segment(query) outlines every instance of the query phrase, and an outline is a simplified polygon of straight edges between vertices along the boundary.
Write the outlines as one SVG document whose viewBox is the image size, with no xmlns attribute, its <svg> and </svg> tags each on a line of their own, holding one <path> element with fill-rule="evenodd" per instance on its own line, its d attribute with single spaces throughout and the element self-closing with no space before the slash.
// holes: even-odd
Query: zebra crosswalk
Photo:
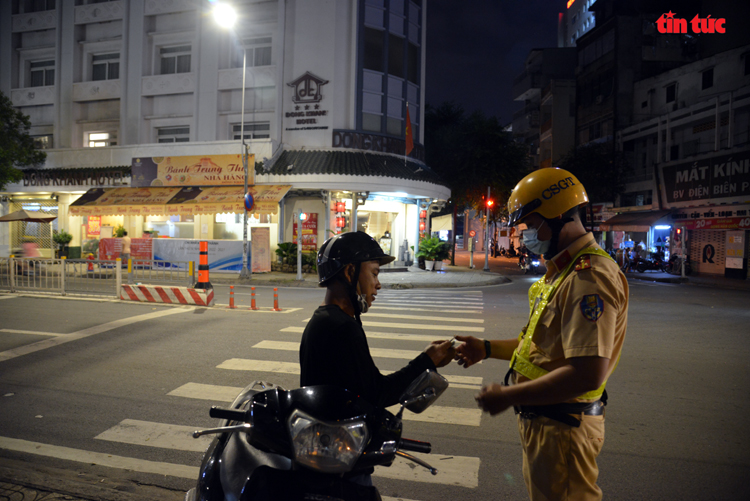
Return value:
<svg viewBox="0 0 750 501">
<path fill-rule="evenodd" d="M 411 360 L 419 354 L 427 343 L 440 338 L 447 338 L 456 333 L 483 333 L 485 329 L 482 314 L 484 306 L 482 291 L 455 292 L 451 291 L 381 291 L 373 308 L 362 319 L 368 338 L 388 341 L 388 348 L 371 346 L 370 350 L 374 359 Z M 227 358 L 215 366 L 221 380 L 221 374 L 229 375 L 229 371 L 241 371 L 248 376 L 247 381 L 259 379 L 273 381 L 273 375 L 299 375 L 299 363 L 289 361 L 289 352 L 298 352 L 300 339 L 307 319 L 300 315 L 297 321 L 290 315 L 281 318 L 277 337 L 254 341 L 246 358 Z M 142 420 L 132 416 L 92 437 L 96 440 L 144 447 L 203 453 L 212 437 L 192 438 L 192 431 L 201 427 Z M 439 468 L 436 476 L 408 461 L 399 459 L 390 467 L 377 467 L 374 476 L 387 479 L 476 489 L 479 484 L 480 458 L 471 456 L 437 454 L 413 455 Z M 442 426 L 475 428 L 480 426 L 483 413 L 473 405 L 471 395 L 467 392 L 466 407 L 442 405 L 440 400 L 421 414 L 404 411 L 404 420 Z M 231 403 L 243 388 L 198 381 L 187 381 L 165 392 L 168 398 L 212 401 L 218 405 Z M 482 377 L 444 374 L 450 385 L 448 392 L 479 391 L 482 384 Z M 197 468 L 166 464 L 162 468 L 145 463 L 134 465 L 125 459 L 114 461 L 110 455 L 109 463 L 121 463 L 132 469 L 153 467 L 155 471 L 179 472 L 176 476 L 197 475 Z M 28 448 L 34 445 L 18 443 L 14 446 Z M 397 413 L 398 405 L 388 409 Z M 384 496 L 386 500 L 397 501 Z"/>
</svg>

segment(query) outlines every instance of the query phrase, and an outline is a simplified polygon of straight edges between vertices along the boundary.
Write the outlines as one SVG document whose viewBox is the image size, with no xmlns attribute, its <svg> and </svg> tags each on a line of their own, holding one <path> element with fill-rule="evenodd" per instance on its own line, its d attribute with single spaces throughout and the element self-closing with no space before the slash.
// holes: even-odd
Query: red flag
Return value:
<svg viewBox="0 0 750 501">
<path fill-rule="evenodd" d="M 405 146 L 405 154 L 408 156 L 414 147 L 413 136 L 408 105 L 407 104 L 406 117 L 406 123 Z"/>
</svg>

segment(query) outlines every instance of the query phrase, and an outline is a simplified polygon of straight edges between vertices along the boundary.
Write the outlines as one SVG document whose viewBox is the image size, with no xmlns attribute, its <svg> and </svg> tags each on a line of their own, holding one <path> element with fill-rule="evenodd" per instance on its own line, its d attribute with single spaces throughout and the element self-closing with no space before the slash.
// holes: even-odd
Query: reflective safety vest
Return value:
<svg viewBox="0 0 750 501">
<path fill-rule="evenodd" d="M 515 350 L 510 362 L 510 368 L 531 380 L 536 379 L 548 373 L 548 371 L 530 362 L 530 352 L 531 344 L 539 318 L 545 310 L 557 288 L 570 273 L 574 265 L 581 256 L 595 254 L 611 259 L 610 255 L 600 248 L 590 247 L 582 250 L 574 257 L 551 284 L 546 284 L 544 277 L 534 283 L 529 290 L 530 317 L 528 323 L 519 336 L 519 345 Z M 579 396 L 578 398 L 589 400 L 599 398 L 603 394 L 606 384 L 606 379 L 599 388 Z"/>
</svg>

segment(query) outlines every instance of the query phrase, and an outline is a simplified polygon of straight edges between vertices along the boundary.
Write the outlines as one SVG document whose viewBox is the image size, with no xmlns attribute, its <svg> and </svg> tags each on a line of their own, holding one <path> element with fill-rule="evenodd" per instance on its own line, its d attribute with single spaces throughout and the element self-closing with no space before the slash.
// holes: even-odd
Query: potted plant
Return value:
<svg viewBox="0 0 750 501">
<path fill-rule="evenodd" d="M 437 250 L 435 258 L 435 265 L 434 269 L 437 271 L 442 269 L 443 261 L 450 258 L 450 244 L 447 242 L 440 241 L 440 243 L 437 247 Z"/>
<path fill-rule="evenodd" d="M 438 237 L 429 237 L 420 241 L 419 248 L 416 254 L 416 257 L 422 257 L 425 261 L 425 270 L 430 271 L 433 269 L 434 263 L 438 258 L 440 254 L 440 249 L 443 243 Z"/>
<path fill-rule="evenodd" d="M 58 245 L 58 257 L 67 257 L 68 249 L 68 245 L 73 238 L 74 237 L 63 229 L 58 232 L 54 233 L 53 237 L 53 241 Z"/>
</svg>

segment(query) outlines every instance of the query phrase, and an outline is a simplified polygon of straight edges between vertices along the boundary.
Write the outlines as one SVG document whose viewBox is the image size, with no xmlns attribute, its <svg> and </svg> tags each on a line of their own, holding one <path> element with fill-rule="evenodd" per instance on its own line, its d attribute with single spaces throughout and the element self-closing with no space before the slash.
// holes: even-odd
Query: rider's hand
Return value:
<svg viewBox="0 0 750 501">
<path fill-rule="evenodd" d="M 428 355 L 438 369 L 439 368 L 448 365 L 455 356 L 455 349 L 452 348 L 450 340 L 441 340 L 437 341 L 433 341 L 425 350 L 425 353 Z"/>
<path fill-rule="evenodd" d="M 456 347 L 456 359 L 459 365 L 462 365 L 467 368 L 479 362 L 485 358 L 486 352 L 484 340 L 471 336 L 462 336 L 458 335 L 454 337 L 463 343 Z"/>
</svg>

